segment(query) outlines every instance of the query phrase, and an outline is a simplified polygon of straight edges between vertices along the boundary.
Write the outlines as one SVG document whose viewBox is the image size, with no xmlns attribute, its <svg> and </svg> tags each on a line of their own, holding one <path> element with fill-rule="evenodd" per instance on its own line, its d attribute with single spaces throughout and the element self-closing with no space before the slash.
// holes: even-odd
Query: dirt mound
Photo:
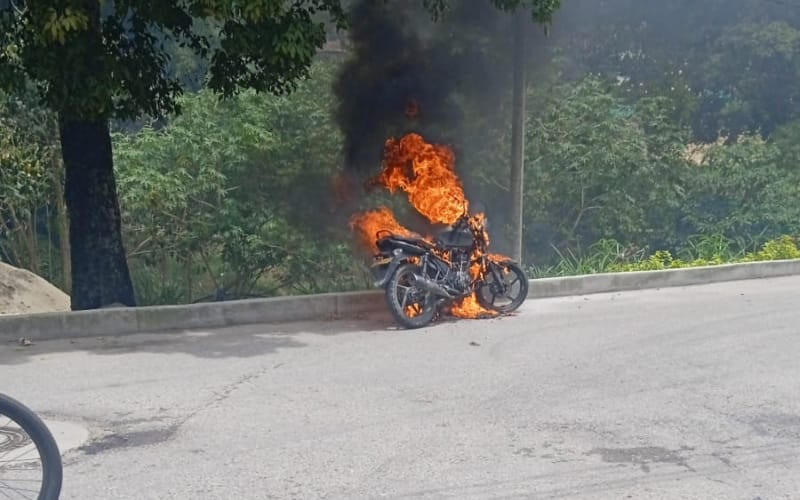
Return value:
<svg viewBox="0 0 800 500">
<path fill-rule="evenodd" d="M 70 297 L 62 291 L 42 278 L 26 270 L 13 267 L 0 261 L 0 315 L 42 313 L 47 312 L 70 311 Z"/>
</svg>

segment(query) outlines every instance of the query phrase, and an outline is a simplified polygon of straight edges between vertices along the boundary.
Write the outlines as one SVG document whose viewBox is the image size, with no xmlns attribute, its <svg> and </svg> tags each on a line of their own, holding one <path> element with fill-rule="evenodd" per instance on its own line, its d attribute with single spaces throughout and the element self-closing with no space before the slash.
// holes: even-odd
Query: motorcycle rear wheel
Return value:
<svg viewBox="0 0 800 500">
<path fill-rule="evenodd" d="M 405 328 L 412 329 L 425 327 L 433 321 L 437 310 L 435 298 L 428 292 L 421 290 L 413 285 L 413 274 L 421 274 L 421 269 L 417 265 L 406 263 L 398 267 L 387 284 L 385 290 L 386 301 L 390 311 L 396 322 Z"/>
</svg>

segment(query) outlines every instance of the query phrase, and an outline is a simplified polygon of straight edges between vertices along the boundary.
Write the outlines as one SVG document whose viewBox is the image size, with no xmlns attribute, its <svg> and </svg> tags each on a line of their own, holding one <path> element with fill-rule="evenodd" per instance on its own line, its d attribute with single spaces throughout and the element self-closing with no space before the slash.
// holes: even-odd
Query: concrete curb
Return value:
<svg viewBox="0 0 800 500">
<path fill-rule="evenodd" d="M 800 275 L 800 259 L 744 263 L 691 268 L 599 274 L 557 278 L 548 278 L 532 280 L 528 298 L 541 298 L 635 290 L 697 285 L 721 282 Z"/>
<path fill-rule="evenodd" d="M 330 320 L 379 311 L 384 307 L 382 292 L 372 291 L 271 298 L 183 305 L 128 308 L 109 308 L 97 310 L 8 316 L 0 316 L 0 344 L 18 340 L 22 337 L 33 340 L 41 340 L 98 336 L 114 336 L 147 332 L 223 327 L 244 324 L 267 323 L 281 323 L 308 320 Z"/>
<path fill-rule="evenodd" d="M 99 336 L 114 336 L 137 333 L 264 323 L 278 323 L 308 320 L 330 320 L 386 310 L 381 290 L 221 302 L 189 305 L 130 308 L 115 308 L 87 311 L 8 316 L 0 316 L 0 342 L 4 344 L 23 337 L 34 340 Z M 704 284 L 719 282 L 800 275 L 800 260 L 788 260 L 737 264 L 670 270 L 601 274 L 531 280 L 528 299 L 542 298 Z"/>
</svg>

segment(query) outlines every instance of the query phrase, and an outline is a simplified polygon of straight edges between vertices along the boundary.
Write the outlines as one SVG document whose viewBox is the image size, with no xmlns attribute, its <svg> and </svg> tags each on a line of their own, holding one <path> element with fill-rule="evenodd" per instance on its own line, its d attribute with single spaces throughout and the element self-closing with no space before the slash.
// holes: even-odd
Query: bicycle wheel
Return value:
<svg viewBox="0 0 800 500">
<path fill-rule="evenodd" d="M 0 393 L 0 498 L 51 500 L 57 500 L 60 494 L 62 479 L 62 464 L 59 450 L 51 433 L 42 420 L 31 410 L 21 403 L 6 395 Z"/>
</svg>

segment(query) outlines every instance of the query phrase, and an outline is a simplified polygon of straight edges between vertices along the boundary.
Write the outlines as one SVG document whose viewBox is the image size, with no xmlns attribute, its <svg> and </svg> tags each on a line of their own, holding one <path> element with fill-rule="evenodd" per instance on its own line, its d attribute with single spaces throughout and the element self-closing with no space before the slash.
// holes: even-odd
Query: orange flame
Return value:
<svg viewBox="0 0 800 500">
<path fill-rule="evenodd" d="M 378 209 L 355 215 L 350 219 L 350 226 L 357 234 L 362 244 L 374 251 L 377 251 L 377 233 L 384 231 L 389 232 L 404 237 L 410 237 L 414 234 L 404 227 L 397 221 L 389 208 L 385 207 L 381 207 Z"/>
<path fill-rule="evenodd" d="M 372 184 L 384 187 L 393 193 L 399 190 L 405 192 L 411 205 L 432 223 L 452 224 L 466 212 L 468 205 L 462 186 L 454 171 L 455 156 L 450 147 L 428 144 L 420 135 L 412 133 L 399 140 L 391 139 L 387 140 L 385 147 L 384 165 L 382 173 L 372 180 Z"/>
<path fill-rule="evenodd" d="M 427 143 L 419 134 L 411 133 L 399 139 L 386 140 L 382 173 L 370 180 L 369 185 L 383 187 L 394 193 L 399 190 L 406 194 L 410 204 L 432 223 L 452 225 L 468 210 L 468 204 L 462 185 L 455 172 L 455 155 L 449 147 Z M 351 219 L 350 226 L 358 235 L 362 243 L 372 250 L 376 250 L 377 232 L 384 231 L 407 237 L 414 234 L 399 224 L 389 208 L 383 207 L 376 210 L 354 215 Z M 451 314 L 463 318 L 478 318 L 497 316 L 496 312 L 481 308 L 474 293 L 451 307 Z M 482 225 L 483 215 L 478 213 L 469 223 Z M 476 263 L 470 270 L 472 277 L 477 277 L 481 267 Z"/>
<path fill-rule="evenodd" d="M 465 298 L 451 307 L 450 313 L 454 316 L 461 318 L 483 318 L 496 316 L 497 312 L 483 308 L 478 302 L 476 293 L 474 291 L 473 294 Z M 470 267 L 470 274 L 473 279 L 477 279 L 481 271 L 480 264 L 476 263 Z M 482 223 L 483 218 L 483 214 L 478 214 L 478 217 Z M 480 255 L 473 254 L 472 259 L 476 260 Z"/>
<path fill-rule="evenodd" d="M 497 312 L 483 308 L 478 302 L 475 292 L 471 295 L 464 298 L 461 302 L 454 304 L 451 308 L 450 312 L 453 316 L 461 318 L 470 319 L 485 318 L 497 316 Z"/>
</svg>

